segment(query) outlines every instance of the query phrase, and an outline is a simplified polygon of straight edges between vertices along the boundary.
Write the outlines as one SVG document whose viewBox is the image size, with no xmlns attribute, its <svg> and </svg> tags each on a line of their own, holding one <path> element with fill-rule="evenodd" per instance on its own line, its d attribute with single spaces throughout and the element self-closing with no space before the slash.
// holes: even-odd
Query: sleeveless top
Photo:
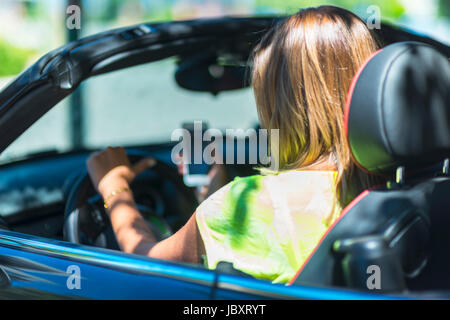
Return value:
<svg viewBox="0 0 450 320">
<path fill-rule="evenodd" d="M 267 176 L 258 175 L 236 179 L 213 194 L 198 207 L 196 213 L 197 225 L 205 247 L 205 265 L 210 269 L 214 269 L 219 261 L 231 262 L 235 268 L 260 279 L 264 279 L 277 283 L 288 283 L 314 249 L 329 226 L 335 221 L 342 209 L 335 200 L 335 183 L 337 172 L 333 171 L 287 171 L 277 175 Z"/>
</svg>

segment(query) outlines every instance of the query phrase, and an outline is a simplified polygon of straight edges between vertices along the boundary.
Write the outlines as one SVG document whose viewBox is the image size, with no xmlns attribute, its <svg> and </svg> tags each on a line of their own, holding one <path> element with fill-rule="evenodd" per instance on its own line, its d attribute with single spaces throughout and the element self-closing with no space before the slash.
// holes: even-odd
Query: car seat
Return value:
<svg viewBox="0 0 450 320">
<path fill-rule="evenodd" d="M 354 162 L 362 169 L 372 174 L 383 175 L 389 179 L 387 185 L 362 192 L 342 212 L 339 219 L 328 229 L 315 249 L 290 283 L 302 285 L 346 287 L 361 290 L 378 290 L 384 292 L 402 292 L 414 290 L 450 289 L 450 186 L 449 167 L 450 147 L 450 64 L 447 57 L 429 45 L 417 42 L 403 42 L 390 45 L 375 53 L 360 69 L 355 76 L 350 87 L 345 110 L 347 138 Z"/>
</svg>

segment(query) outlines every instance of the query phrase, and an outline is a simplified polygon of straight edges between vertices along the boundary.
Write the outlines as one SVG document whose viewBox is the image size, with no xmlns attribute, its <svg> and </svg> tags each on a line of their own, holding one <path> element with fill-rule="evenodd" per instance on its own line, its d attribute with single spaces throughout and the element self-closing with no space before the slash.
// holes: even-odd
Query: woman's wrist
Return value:
<svg viewBox="0 0 450 320">
<path fill-rule="evenodd" d="M 122 187 L 112 191 L 111 193 L 106 196 L 103 197 L 104 201 L 104 205 L 105 209 L 110 209 L 112 205 L 113 202 L 123 194 L 129 194 L 127 195 L 132 197 L 131 191 L 129 187 Z"/>
<path fill-rule="evenodd" d="M 117 178 L 107 180 L 102 182 L 99 186 L 99 192 L 102 197 L 105 201 L 116 193 L 122 192 L 126 190 L 129 190 L 129 184 L 127 180 L 123 178 L 119 177 L 115 177 Z"/>
<path fill-rule="evenodd" d="M 135 207 L 135 204 L 133 195 L 131 190 L 129 189 L 119 189 L 115 194 L 111 194 L 105 201 L 104 199 L 104 205 L 105 209 L 109 216 L 110 215 L 111 215 L 113 211 L 116 212 L 119 207 Z"/>
</svg>

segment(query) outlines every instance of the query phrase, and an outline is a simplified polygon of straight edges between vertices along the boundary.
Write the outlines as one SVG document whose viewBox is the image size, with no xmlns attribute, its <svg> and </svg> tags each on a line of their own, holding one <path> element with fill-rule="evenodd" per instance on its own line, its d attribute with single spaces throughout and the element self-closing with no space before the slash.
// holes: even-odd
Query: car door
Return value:
<svg viewBox="0 0 450 320">
<path fill-rule="evenodd" d="M 0 233 L 0 299 L 155 299 L 210 299 L 215 276 L 214 272 L 193 266 L 152 259 L 135 255 L 131 255 L 109 250 L 77 245 L 71 243 L 22 234 L 2 229 Z"/>
</svg>

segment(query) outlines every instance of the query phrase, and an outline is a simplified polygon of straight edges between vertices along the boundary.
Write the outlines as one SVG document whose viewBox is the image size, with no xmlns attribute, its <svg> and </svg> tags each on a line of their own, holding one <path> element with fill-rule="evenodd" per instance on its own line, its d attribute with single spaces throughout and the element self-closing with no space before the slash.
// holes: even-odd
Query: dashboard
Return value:
<svg viewBox="0 0 450 320">
<path fill-rule="evenodd" d="M 29 158 L 0 165 L 0 223 L 2 219 L 10 229 L 17 232 L 61 240 L 63 239 L 64 214 L 67 200 L 72 187 L 77 180 L 86 173 L 86 161 L 92 150 L 81 150 L 64 153 L 48 152 L 27 156 Z M 181 227 L 186 221 L 182 222 L 181 216 L 185 216 L 188 210 L 191 215 L 197 204 L 186 198 L 174 184 L 168 179 L 160 176 L 149 170 L 140 174 L 131 185 L 136 202 L 150 208 L 153 214 L 163 218 L 174 232 Z M 153 157 L 177 170 L 176 166 L 171 160 L 171 153 L 175 143 L 167 143 L 165 144 L 130 147 L 126 148 L 128 153 L 149 157 Z M 225 166 L 228 182 L 237 176 L 246 176 L 258 173 L 252 165 L 243 165 L 235 164 Z"/>
<path fill-rule="evenodd" d="M 85 163 L 91 151 L 83 150 L 83 151 L 58 154 L 51 152 L 32 156 L 27 159 L 17 161 L 0 166 L 0 216 L 13 231 L 61 240 L 64 221 L 64 212 L 66 200 L 73 184 L 86 170 Z M 149 171 L 138 176 L 134 182 L 136 192 L 135 196 L 136 200 L 150 208 L 158 215 L 168 214 L 169 217 L 176 214 L 177 209 L 177 191 L 155 174 Z M 146 147 L 128 148 L 126 150 L 154 157 L 172 166 L 176 169 L 170 158 L 172 148 L 171 144 Z"/>
</svg>

